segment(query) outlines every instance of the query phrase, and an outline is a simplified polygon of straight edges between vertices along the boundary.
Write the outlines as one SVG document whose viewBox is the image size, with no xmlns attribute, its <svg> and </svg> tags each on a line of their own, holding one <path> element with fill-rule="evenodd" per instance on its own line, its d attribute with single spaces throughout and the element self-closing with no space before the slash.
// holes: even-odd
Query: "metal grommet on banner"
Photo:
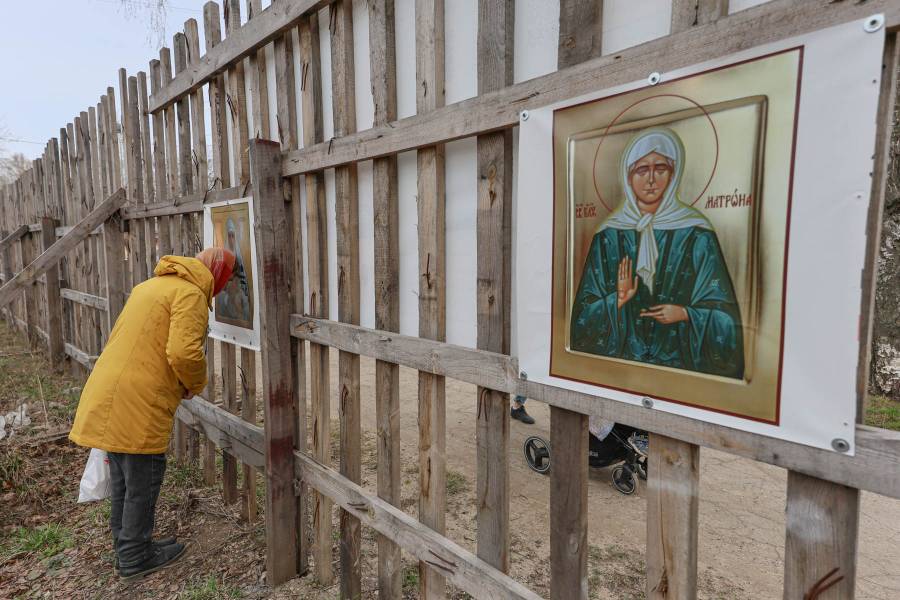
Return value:
<svg viewBox="0 0 900 600">
<path fill-rule="evenodd" d="M 642 405 L 646 408 L 651 409 L 649 408 L 653 408 L 654 404 L 653 400 L 651 398 L 647 397 L 643 397 L 642 400 Z"/>
<path fill-rule="evenodd" d="M 648 76 L 647 80 L 650 85 L 654 85 L 658 84 L 661 80 L 661 74 L 658 72 L 653 72 Z"/>
<path fill-rule="evenodd" d="M 835 438 L 832 442 L 832 446 L 834 450 L 838 452 L 845 453 L 849 451 L 850 447 L 849 443 L 845 440 L 840 438 Z"/>
<path fill-rule="evenodd" d="M 529 112 L 527 110 L 523 110 L 520 114 L 520 117 L 523 122 L 528 120 L 529 116 Z"/>
<path fill-rule="evenodd" d="M 874 33 L 880 30 L 884 25 L 884 16 L 881 14 L 876 14 L 866 19 L 864 23 L 864 30 L 868 33 Z"/>
</svg>

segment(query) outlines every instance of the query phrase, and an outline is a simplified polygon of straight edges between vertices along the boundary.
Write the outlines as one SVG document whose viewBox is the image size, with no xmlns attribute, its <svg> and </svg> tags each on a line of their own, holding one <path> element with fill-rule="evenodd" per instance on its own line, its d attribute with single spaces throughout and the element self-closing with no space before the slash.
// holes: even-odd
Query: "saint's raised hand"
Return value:
<svg viewBox="0 0 900 600">
<path fill-rule="evenodd" d="M 620 263 L 618 267 L 617 284 L 617 307 L 621 308 L 636 295 L 638 287 L 638 276 L 633 274 L 631 258 L 626 256 Z"/>
<path fill-rule="evenodd" d="M 656 305 L 640 312 L 640 317 L 654 318 L 658 322 L 664 324 L 672 324 L 683 321 L 689 321 L 689 316 L 685 308 L 681 306 L 668 304 Z"/>
</svg>

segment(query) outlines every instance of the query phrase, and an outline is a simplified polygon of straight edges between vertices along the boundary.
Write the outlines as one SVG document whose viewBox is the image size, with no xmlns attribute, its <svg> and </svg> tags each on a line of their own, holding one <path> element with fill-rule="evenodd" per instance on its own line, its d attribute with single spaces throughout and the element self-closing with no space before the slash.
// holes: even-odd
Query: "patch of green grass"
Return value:
<svg viewBox="0 0 900 600">
<path fill-rule="evenodd" d="M 111 504 L 109 499 L 105 499 L 92 505 L 85 513 L 87 518 L 92 524 L 100 526 L 105 525 L 109 522 L 111 510 Z"/>
<path fill-rule="evenodd" d="M 419 584 L 419 578 L 418 565 L 408 565 L 404 567 L 402 577 L 403 580 L 402 587 L 404 591 L 409 592 L 417 591 Z"/>
<path fill-rule="evenodd" d="M 242 598 L 243 594 L 241 590 L 222 581 L 217 580 L 215 576 L 210 575 L 204 579 L 191 584 L 182 592 L 178 596 L 179 600 L 232 600 Z"/>
<path fill-rule="evenodd" d="M 0 552 L 5 557 L 23 554 L 38 553 L 44 558 L 49 558 L 73 546 L 73 536 L 71 531 L 63 525 L 56 523 L 50 523 L 34 528 L 20 527 L 12 536 L 10 540 L 6 543 Z"/>
<path fill-rule="evenodd" d="M 7 447 L 0 451 L 0 493 L 12 491 L 22 500 L 39 500 L 39 492 L 33 473 L 28 469 L 25 461 L 19 453 Z"/>
<path fill-rule="evenodd" d="M 448 497 L 453 497 L 469 490 L 470 486 L 468 480 L 464 474 L 448 469 L 446 473 L 446 492 Z"/>
<path fill-rule="evenodd" d="M 871 395 L 868 400 L 865 423 L 868 425 L 891 430 L 900 431 L 900 401 L 894 400 L 884 396 L 876 395 Z"/>
<path fill-rule="evenodd" d="M 204 486 L 202 471 L 199 466 L 186 462 L 182 464 L 178 464 L 173 458 L 167 466 L 166 477 L 167 483 L 172 486 L 179 489 L 202 487 Z"/>
</svg>

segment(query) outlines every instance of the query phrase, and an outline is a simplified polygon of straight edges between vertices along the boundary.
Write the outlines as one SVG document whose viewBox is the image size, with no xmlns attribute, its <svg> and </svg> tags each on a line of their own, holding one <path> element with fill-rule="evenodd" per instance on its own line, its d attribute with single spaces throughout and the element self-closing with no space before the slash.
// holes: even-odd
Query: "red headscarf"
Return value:
<svg viewBox="0 0 900 600">
<path fill-rule="evenodd" d="M 214 280 L 214 287 L 213 294 L 214 296 L 220 293 L 232 276 L 233 271 L 236 259 L 234 254 L 230 251 L 220 247 L 213 247 L 202 250 L 196 257 L 199 260 L 209 269 L 213 276 Z"/>
</svg>

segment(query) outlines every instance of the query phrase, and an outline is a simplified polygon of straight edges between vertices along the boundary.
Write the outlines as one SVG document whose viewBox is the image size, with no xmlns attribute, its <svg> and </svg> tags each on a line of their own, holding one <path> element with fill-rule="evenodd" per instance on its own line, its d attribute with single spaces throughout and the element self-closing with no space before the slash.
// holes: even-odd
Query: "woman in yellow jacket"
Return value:
<svg viewBox="0 0 900 600">
<path fill-rule="evenodd" d="M 182 400 L 199 393 L 206 385 L 207 364 L 204 352 L 209 310 L 214 296 L 222 290 L 231 278 L 235 262 L 234 254 L 222 248 L 208 248 L 195 257 L 163 256 L 154 270 L 154 277 L 134 287 L 84 388 L 69 438 L 78 445 L 108 451 L 111 480 L 111 509 L 110 522 L 120 577 L 134 579 L 170 565 L 184 554 L 184 546 L 173 539 L 152 541 L 155 507 L 166 466 L 165 454 L 176 409 Z"/>
</svg>

